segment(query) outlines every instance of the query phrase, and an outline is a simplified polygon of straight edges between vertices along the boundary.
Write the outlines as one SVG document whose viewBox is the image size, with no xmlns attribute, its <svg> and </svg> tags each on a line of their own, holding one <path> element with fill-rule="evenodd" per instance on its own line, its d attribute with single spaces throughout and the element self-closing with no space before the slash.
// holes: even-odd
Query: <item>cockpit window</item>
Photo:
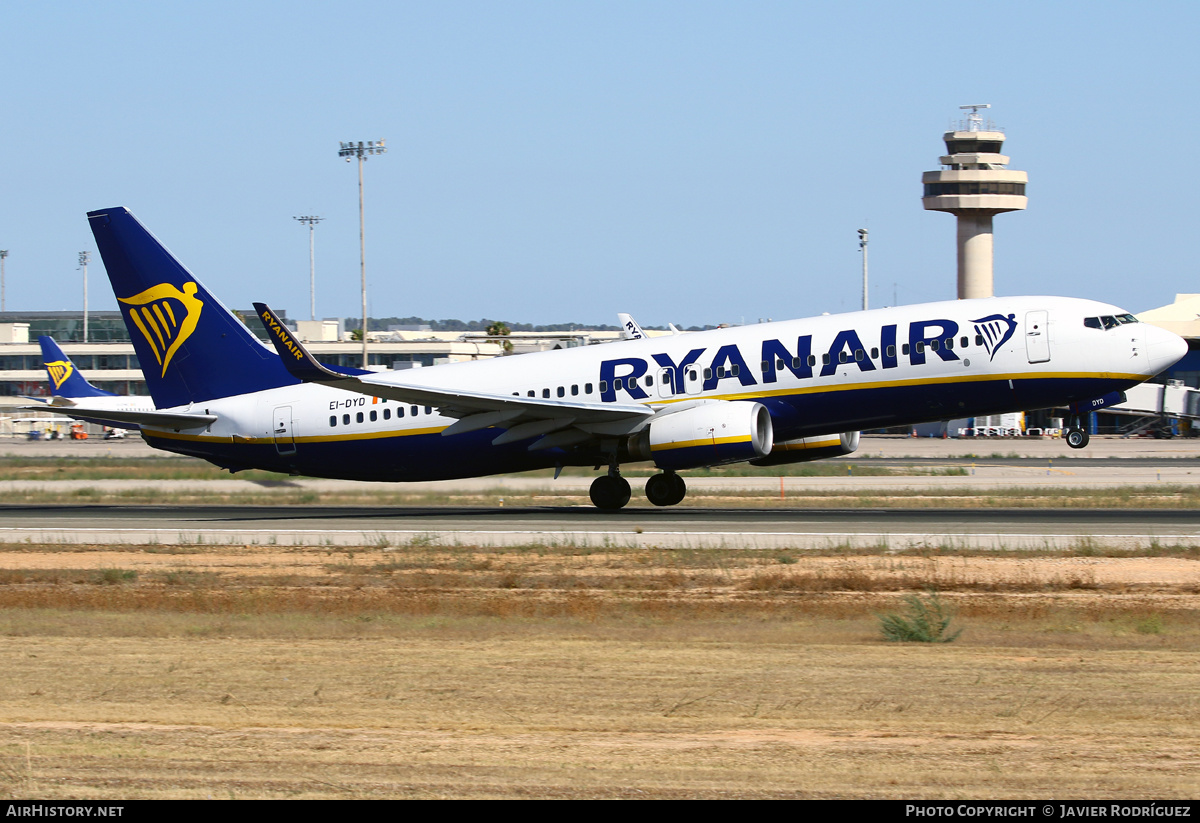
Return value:
<svg viewBox="0 0 1200 823">
<path fill-rule="evenodd" d="M 1115 316 L 1104 316 L 1084 318 L 1084 325 L 1088 328 L 1110 330 L 1125 324 L 1138 323 L 1137 318 L 1128 313 Z"/>
</svg>

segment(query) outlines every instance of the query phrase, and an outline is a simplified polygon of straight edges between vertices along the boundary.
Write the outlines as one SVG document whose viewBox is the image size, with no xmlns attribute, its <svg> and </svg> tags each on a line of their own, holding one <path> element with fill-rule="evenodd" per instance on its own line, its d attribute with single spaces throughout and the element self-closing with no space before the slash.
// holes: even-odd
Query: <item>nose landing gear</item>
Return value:
<svg viewBox="0 0 1200 823">
<path fill-rule="evenodd" d="M 1065 437 L 1068 446 L 1073 449 L 1083 449 L 1089 444 L 1090 436 L 1087 431 L 1083 428 L 1082 418 L 1078 415 L 1074 415 L 1070 418 L 1070 422 Z"/>
</svg>

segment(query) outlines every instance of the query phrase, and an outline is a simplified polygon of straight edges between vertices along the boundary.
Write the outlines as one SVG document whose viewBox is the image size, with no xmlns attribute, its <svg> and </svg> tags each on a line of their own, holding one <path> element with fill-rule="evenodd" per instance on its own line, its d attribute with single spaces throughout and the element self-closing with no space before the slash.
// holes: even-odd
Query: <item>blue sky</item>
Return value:
<svg viewBox="0 0 1200 823">
<path fill-rule="evenodd" d="M 1139 312 L 1200 288 L 1190 239 L 1196 222 L 1197 36 L 1200 3 L 1014 2 L 979 8 L 942 3 L 606 2 L 196 2 L 1 3 L 0 248 L 9 249 L 7 309 L 74 309 L 82 304 L 77 252 L 94 249 L 84 212 L 126 205 L 229 306 L 263 300 L 297 318 L 308 315 L 308 236 L 293 215 L 323 215 L 317 231 L 318 316 L 358 316 L 358 187 L 355 167 L 337 158 L 338 141 L 386 138 L 390 153 L 366 163 L 367 257 L 371 315 L 614 324 L 617 311 L 630 311 L 644 324 L 746 322 L 856 309 L 861 289 L 856 229 L 869 227 L 873 306 L 953 298 L 955 286 L 954 217 L 921 209 L 921 172 L 938 168 L 942 134 L 966 103 L 990 103 L 1015 168 L 1030 172 L 1030 209 L 996 217 L 996 293 L 1045 293 L 1100 298 Z M 91 269 L 90 308 L 116 308 L 97 258 Z"/>
</svg>

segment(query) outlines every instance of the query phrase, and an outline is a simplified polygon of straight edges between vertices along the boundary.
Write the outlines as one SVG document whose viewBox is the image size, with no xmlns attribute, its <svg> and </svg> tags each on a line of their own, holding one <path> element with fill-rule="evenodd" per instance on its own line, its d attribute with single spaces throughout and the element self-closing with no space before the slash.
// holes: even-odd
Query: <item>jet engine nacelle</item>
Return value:
<svg viewBox="0 0 1200 823">
<path fill-rule="evenodd" d="M 809 437 L 774 443 L 769 454 L 749 461 L 753 466 L 770 466 L 804 462 L 850 454 L 857 450 L 861 432 L 855 431 L 832 435 Z"/>
<path fill-rule="evenodd" d="M 772 449 L 773 429 L 770 415 L 766 407 L 759 403 L 726 401 L 718 401 L 675 412 L 669 412 L 655 418 L 646 429 L 630 438 L 628 448 L 632 459 L 653 460 L 656 466 L 663 469 L 686 469 L 745 461 L 769 455 Z"/>
</svg>

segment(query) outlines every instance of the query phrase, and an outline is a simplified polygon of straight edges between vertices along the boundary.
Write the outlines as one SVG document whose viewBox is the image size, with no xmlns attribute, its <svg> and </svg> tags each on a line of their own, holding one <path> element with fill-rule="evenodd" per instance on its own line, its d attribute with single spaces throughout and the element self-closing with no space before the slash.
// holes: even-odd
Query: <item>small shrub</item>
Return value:
<svg viewBox="0 0 1200 823">
<path fill-rule="evenodd" d="M 948 635 L 947 630 L 954 617 L 952 609 L 943 603 L 937 593 L 932 591 L 923 597 L 914 593 L 904 596 L 905 611 L 878 615 L 881 630 L 886 641 L 900 642 L 946 643 L 954 641 L 962 632 L 961 628 Z"/>
<path fill-rule="evenodd" d="M 137 578 L 137 572 L 133 570 L 129 570 L 113 568 L 107 568 L 99 570 L 98 576 L 100 584 L 110 585 L 131 582 Z"/>
<path fill-rule="evenodd" d="M 1141 634 L 1152 634 L 1156 635 L 1164 633 L 1164 625 L 1162 616 L 1157 614 L 1152 614 L 1139 621 L 1135 627 L 1136 631 Z"/>
</svg>

